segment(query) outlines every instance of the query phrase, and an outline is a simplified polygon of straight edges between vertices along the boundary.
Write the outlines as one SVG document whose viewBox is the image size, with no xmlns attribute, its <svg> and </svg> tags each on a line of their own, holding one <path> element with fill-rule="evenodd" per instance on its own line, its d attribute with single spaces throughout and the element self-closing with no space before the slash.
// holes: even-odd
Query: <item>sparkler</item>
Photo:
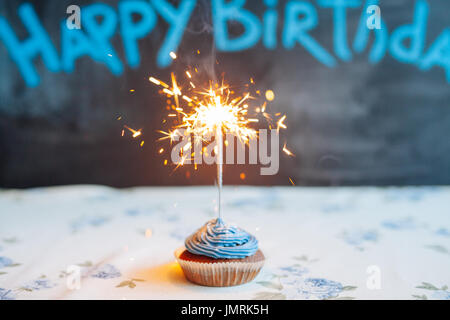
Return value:
<svg viewBox="0 0 450 320">
<path fill-rule="evenodd" d="M 149 77 L 149 81 L 160 88 L 160 94 L 167 97 L 168 108 L 167 118 L 162 122 L 172 126 L 166 131 L 158 131 L 164 135 L 160 140 L 169 139 L 171 143 L 179 138 L 182 134 L 180 129 L 184 129 L 184 135 L 194 137 L 194 144 L 201 144 L 209 139 L 212 134 L 215 138 L 215 144 L 214 152 L 216 157 L 218 194 L 218 216 L 222 218 L 223 157 L 224 134 L 230 134 L 236 137 L 242 143 L 248 145 L 249 141 L 258 138 L 257 130 L 251 126 L 259 122 L 258 117 L 262 116 L 272 129 L 272 117 L 266 112 L 267 102 L 274 100 L 274 93 L 270 89 L 266 93 L 266 101 L 261 105 L 253 107 L 249 104 L 257 99 L 251 95 L 249 91 L 239 94 L 222 80 L 221 83 L 210 81 L 207 87 L 195 84 L 194 76 L 198 69 L 185 70 L 186 81 L 180 85 L 175 74 L 171 73 L 170 85 L 154 77 Z M 195 146 L 193 153 L 183 154 L 192 148 L 189 142 L 181 151 L 182 157 L 176 168 L 183 165 L 187 159 L 195 158 Z M 277 131 L 287 128 L 284 122 L 286 115 L 277 114 L 279 117 L 277 121 Z M 141 130 L 134 130 L 125 126 L 135 137 L 141 135 Z M 293 154 L 284 147 L 283 151 L 289 155 Z M 173 59 L 177 58 L 176 53 L 170 53 Z M 165 149 L 161 148 L 158 153 L 163 153 Z M 205 152 L 201 147 L 201 155 Z M 167 160 L 164 160 L 164 165 L 167 165 Z M 255 91 L 260 96 L 261 92 Z M 253 78 L 250 83 L 254 83 Z"/>
<path fill-rule="evenodd" d="M 167 86 L 164 82 L 153 77 L 148 78 L 152 83 L 161 87 L 161 93 L 173 99 L 173 104 L 167 116 L 175 119 L 175 124 L 173 128 L 167 132 L 159 131 L 165 136 L 160 139 L 169 139 L 172 143 L 180 134 L 178 129 L 185 129 L 185 135 L 193 135 L 195 143 L 202 143 L 208 137 L 213 134 L 215 135 L 215 141 L 216 145 L 214 151 L 216 156 L 218 193 L 218 210 L 219 218 L 222 218 L 222 197 L 223 175 L 223 138 L 224 134 L 229 133 L 237 137 L 243 143 L 248 144 L 249 140 L 257 138 L 257 131 L 249 126 L 251 123 L 258 122 L 259 119 L 248 117 L 249 107 L 243 103 L 252 98 L 248 92 L 241 96 L 234 97 L 233 92 L 228 85 L 222 84 L 220 85 L 210 82 L 208 90 L 196 90 L 197 86 L 192 81 L 192 74 L 188 71 L 185 72 L 189 83 L 186 90 L 190 93 L 183 94 L 182 88 L 177 82 L 174 73 L 171 74 L 172 86 Z M 195 157 L 195 153 L 182 156 L 181 165 L 185 162 L 188 157 Z M 191 145 L 189 144 L 182 149 L 185 151 L 189 149 Z"/>
</svg>

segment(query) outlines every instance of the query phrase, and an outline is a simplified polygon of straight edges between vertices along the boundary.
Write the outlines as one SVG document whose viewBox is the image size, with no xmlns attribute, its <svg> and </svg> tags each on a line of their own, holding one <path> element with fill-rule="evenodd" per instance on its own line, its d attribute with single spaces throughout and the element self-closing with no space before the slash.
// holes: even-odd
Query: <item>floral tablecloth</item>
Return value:
<svg viewBox="0 0 450 320">
<path fill-rule="evenodd" d="M 235 223 L 256 235 L 267 258 L 265 267 L 253 282 L 239 287 L 215 288 L 196 286 L 186 281 L 173 256 L 174 250 L 182 246 L 185 237 L 216 215 L 216 191 L 214 187 L 138 188 L 120 190 L 101 186 L 69 186 L 61 187 L 0 191 L 0 299 L 450 299 L 450 210 L 450 187 L 366 188 L 226 187 L 224 191 L 224 218 L 229 223 Z"/>
</svg>

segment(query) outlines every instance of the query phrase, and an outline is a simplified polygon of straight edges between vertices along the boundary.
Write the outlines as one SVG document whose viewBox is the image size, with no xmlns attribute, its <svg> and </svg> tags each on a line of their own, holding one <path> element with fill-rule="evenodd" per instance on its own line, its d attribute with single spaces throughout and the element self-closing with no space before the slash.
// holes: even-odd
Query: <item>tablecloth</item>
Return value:
<svg viewBox="0 0 450 320">
<path fill-rule="evenodd" d="M 256 236 L 266 257 L 266 264 L 255 280 L 242 286 L 222 288 L 203 287 L 188 283 L 173 255 L 187 236 L 217 214 L 217 190 L 213 187 L 148 187 L 117 189 L 101 186 L 66 186 L 21 190 L 0 190 L 0 299 L 450 299 L 450 187 L 405 187 L 401 188 L 351 187 L 310 188 L 298 187 L 225 187 L 223 193 L 223 215 L 226 222 L 238 225 Z"/>
</svg>

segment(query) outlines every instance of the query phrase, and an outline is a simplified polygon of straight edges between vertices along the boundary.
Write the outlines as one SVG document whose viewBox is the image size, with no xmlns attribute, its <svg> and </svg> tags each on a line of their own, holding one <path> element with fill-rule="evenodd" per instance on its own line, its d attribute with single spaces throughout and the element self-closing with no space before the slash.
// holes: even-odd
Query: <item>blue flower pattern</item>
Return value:
<svg viewBox="0 0 450 320">
<path fill-rule="evenodd" d="M 437 230 L 436 233 L 437 235 L 446 237 L 450 237 L 450 231 L 448 229 L 444 228 L 441 228 Z"/>
<path fill-rule="evenodd" d="M 427 294 L 417 295 L 413 295 L 414 298 L 424 300 L 450 300 L 450 292 L 447 285 L 445 285 L 441 287 L 440 288 L 430 283 L 426 282 L 421 282 L 423 283 L 415 288 L 425 290 Z"/>
<path fill-rule="evenodd" d="M 73 232 L 77 232 L 87 227 L 97 227 L 95 228 L 102 226 L 111 220 L 109 219 L 111 218 L 104 216 L 91 216 L 93 217 L 84 216 L 74 221 L 70 224 L 70 228 L 71 228 Z"/>
<path fill-rule="evenodd" d="M 4 289 L 5 288 L 0 288 L 0 300 L 13 300 L 15 299 L 15 295 L 14 297 L 12 290 Z"/>
<path fill-rule="evenodd" d="M 20 288 L 27 290 L 28 291 L 35 291 L 52 288 L 56 286 L 57 285 L 50 280 L 45 278 L 40 278 L 35 280 L 34 280 L 27 283 Z"/>
<path fill-rule="evenodd" d="M 105 264 L 94 271 L 94 273 L 90 276 L 92 277 L 102 279 L 108 279 L 117 278 L 121 276 L 121 272 L 114 266 L 110 264 Z"/>
<path fill-rule="evenodd" d="M 379 236 L 377 231 L 375 230 L 367 230 L 355 229 L 357 230 L 345 231 L 339 236 L 346 242 L 346 243 L 354 247 L 359 250 L 363 250 L 365 249 L 364 245 L 368 243 L 374 243 L 378 241 Z"/>
<path fill-rule="evenodd" d="M 0 269 L 6 267 L 10 266 L 14 264 L 12 260 L 10 258 L 2 256 L 0 256 Z"/>
<path fill-rule="evenodd" d="M 410 217 L 406 218 L 397 220 L 386 220 L 382 222 L 382 226 L 389 229 L 394 230 L 400 230 L 415 229 L 417 226 L 413 219 Z"/>
<path fill-rule="evenodd" d="M 339 282 L 323 278 L 311 277 L 307 276 L 309 272 L 308 268 L 298 264 L 279 268 L 277 272 L 272 276 L 276 279 L 269 282 L 257 282 L 265 287 L 278 290 L 277 294 L 270 294 L 270 292 L 259 292 L 256 297 L 258 299 L 262 298 L 291 299 L 302 299 L 321 300 L 338 298 L 341 293 L 343 292 L 345 287 Z"/>
<path fill-rule="evenodd" d="M 345 224 L 345 229 L 330 232 L 331 237 L 338 238 L 346 244 L 359 250 L 366 250 L 369 254 L 379 239 L 388 239 L 387 235 L 391 232 L 399 236 L 406 234 L 398 231 L 416 230 L 433 236 L 430 242 L 422 243 L 425 247 L 448 248 L 447 240 L 450 236 L 450 229 L 448 225 L 429 222 L 412 211 L 406 211 L 408 215 L 398 218 L 398 215 L 386 216 L 378 220 L 373 218 L 365 226 L 363 222 L 357 227 Z M 343 285 L 339 278 L 328 275 L 318 274 L 316 269 L 310 265 L 306 266 L 302 264 L 297 264 L 281 266 L 273 272 L 274 278 L 269 281 L 262 282 L 255 279 L 255 283 L 270 289 L 270 293 L 277 293 L 276 298 L 297 299 L 332 299 L 349 298 L 347 292 L 357 287 Z M 130 221 L 134 218 L 144 218 L 150 216 L 160 219 L 157 223 L 171 223 L 167 229 L 163 229 L 171 239 L 181 243 L 197 226 L 190 227 L 189 221 L 170 205 L 165 206 L 162 201 L 158 206 L 143 208 L 126 205 L 120 210 L 120 216 L 109 215 L 109 211 L 103 211 L 98 214 L 79 216 L 70 222 L 64 222 L 71 230 L 76 232 L 91 228 L 99 228 L 104 226 L 114 218 Z M 241 194 L 233 200 L 229 200 L 226 206 L 232 209 L 258 208 L 262 210 L 277 209 L 285 207 L 283 192 L 279 193 L 271 191 L 267 192 L 251 193 L 248 197 Z M 413 202 L 413 206 L 424 200 L 432 192 L 437 192 L 439 188 L 419 188 L 415 190 L 409 190 L 395 189 L 381 192 L 383 200 L 391 206 L 397 206 L 402 201 Z M 338 215 L 350 215 L 358 209 L 359 202 L 347 201 L 347 197 L 338 198 L 331 201 L 317 202 L 312 209 L 325 214 L 335 213 L 334 217 L 330 215 L 327 216 L 334 219 Z M 100 279 L 113 279 L 122 277 L 122 272 L 115 266 L 111 264 L 104 264 L 99 267 L 86 267 L 84 276 Z M 436 287 L 431 285 L 424 287 L 417 287 L 414 298 L 429 299 L 450 300 L 450 292 L 446 286 Z M 54 278 L 40 278 L 26 283 L 21 287 L 28 291 L 46 290 L 65 283 L 59 282 L 57 274 Z M 9 257 L 9 244 L 5 241 L 0 247 L 0 251 L 5 251 L 0 258 L 0 275 L 2 280 L 8 277 L 11 272 L 9 267 L 16 265 L 15 261 Z M 19 298 L 28 293 L 18 290 L 22 288 L 0 288 L 0 300 L 9 300 Z M 97 202 L 113 200 L 117 197 L 99 197 L 90 199 Z M 205 207 L 194 212 L 212 216 L 212 211 Z M 250 215 L 259 210 L 249 210 Z M 104 285 L 108 286 L 110 282 L 105 281 Z M 111 287 L 116 287 L 116 281 Z M 361 255 L 358 251 L 354 255 Z M 312 273 L 310 269 L 317 272 Z"/>
</svg>

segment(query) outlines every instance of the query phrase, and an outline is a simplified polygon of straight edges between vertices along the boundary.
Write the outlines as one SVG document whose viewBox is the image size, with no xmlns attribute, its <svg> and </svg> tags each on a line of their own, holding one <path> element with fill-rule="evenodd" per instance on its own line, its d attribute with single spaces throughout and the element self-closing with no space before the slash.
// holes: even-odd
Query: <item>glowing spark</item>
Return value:
<svg viewBox="0 0 450 320">
<path fill-rule="evenodd" d="M 166 88 L 162 90 L 164 91 L 163 92 L 169 95 L 173 96 L 174 94 L 174 92 L 170 91 L 170 90 Z"/>
<path fill-rule="evenodd" d="M 269 101 L 273 101 L 275 97 L 275 95 L 273 91 L 271 90 L 267 90 L 265 94 L 267 100 Z"/>
<path fill-rule="evenodd" d="M 191 143 L 190 142 L 186 144 L 182 149 L 184 151 L 190 150 L 188 149 L 191 147 Z"/>
<path fill-rule="evenodd" d="M 149 77 L 149 81 L 157 85 L 160 85 L 161 83 L 158 79 L 151 77 Z"/>
<path fill-rule="evenodd" d="M 184 155 L 178 163 L 175 169 L 176 169 L 181 166 L 183 166 L 185 162 L 187 159 L 188 155 Z"/>
<path fill-rule="evenodd" d="M 175 95 L 181 95 L 181 92 L 177 84 L 176 79 L 174 73 L 171 73 L 172 82 L 173 86 L 173 90 L 171 91 L 173 91 Z"/>
<path fill-rule="evenodd" d="M 291 151 L 287 149 L 286 144 L 284 144 L 283 149 L 282 148 L 283 152 L 284 152 L 289 156 L 294 156 L 294 155 Z"/>
<path fill-rule="evenodd" d="M 295 186 L 295 184 L 291 178 L 289 176 L 289 180 L 292 185 Z"/>
<path fill-rule="evenodd" d="M 192 77 L 189 71 L 186 71 L 186 74 L 190 80 Z"/>
<path fill-rule="evenodd" d="M 134 89 L 130 89 L 130 92 L 135 92 L 135 90 Z"/>
<path fill-rule="evenodd" d="M 287 127 L 284 123 L 285 118 L 286 120 L 286 115 L 284 115 L 278 120 L 277 125 L 277 130 L 278 132 L 280 128 L 286 129 Z"/>
<path fill-rule="evenodd" d="M 141 135 L 142 134 L 141 129 L 137 130 L 135 130 L 125 125 L 123 126 L 128 130 L 133 133 L 133 138 L 135 138 Z"/>
<path fill-rule="evenodd" d="M 267 104 L 265 101 L 261 108 L 261 112 L 264 113 L 266 109 Z"/>
<path fill-rule="evenodd" d="M 140 145 L 142 148 L 144 145 L 144 141 L 142 141 Z"/>
<path fill-rule="evenodd" d="M 240 178 L 241 180 L 245 180 L 246 176 L 246 174 L 242 172 L 241 174 L 240 172 Z"/>
<path fill-rule="evenodd" d="M 170 57 L 175 60 L 177 57 L 177 56 L 174 52 L 170 52 Z"/>
</svg>

